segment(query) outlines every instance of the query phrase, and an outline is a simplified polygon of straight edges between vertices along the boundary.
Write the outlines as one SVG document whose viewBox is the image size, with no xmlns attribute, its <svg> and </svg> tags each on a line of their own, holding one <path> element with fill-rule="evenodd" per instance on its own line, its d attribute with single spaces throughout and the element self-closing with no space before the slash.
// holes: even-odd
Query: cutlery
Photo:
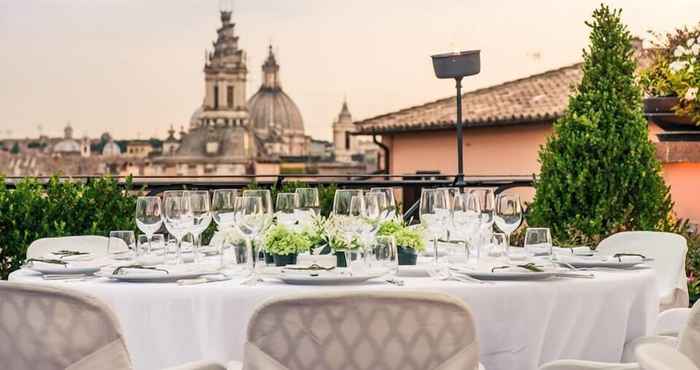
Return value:
<svg viewBox="0 0 700 370">
<path fill-rule="evenodd" d="M 387 282 L 387 283 L 398 286 L 404 286 L 405 283 L 404 280 L 403 280 L 392 278 L 384 280 Z"/>
</svg>

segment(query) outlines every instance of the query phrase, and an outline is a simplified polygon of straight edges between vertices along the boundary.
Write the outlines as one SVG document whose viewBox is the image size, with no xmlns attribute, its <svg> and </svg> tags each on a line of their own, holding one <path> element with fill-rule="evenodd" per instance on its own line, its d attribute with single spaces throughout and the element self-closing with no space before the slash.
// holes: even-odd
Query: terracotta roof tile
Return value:
<svg viewBox="0 0 700 370">
<path fill-rule="evenodd" d="M 463 95 L 463 121 L 466 127 L 480 127 L 506 125 L 556 119 L 565 111 L 571 91 L 578 84 L 582 76 L 581 63 L 571 65 L 493 86 L 468 92 Z M 355 122 L 358 131 L 362 133 L 376 133 L 413 130 L 447 129 L 454 126 L 456 119 L 456 108 L 455 97 L 450 97 Z"/>
</svg>

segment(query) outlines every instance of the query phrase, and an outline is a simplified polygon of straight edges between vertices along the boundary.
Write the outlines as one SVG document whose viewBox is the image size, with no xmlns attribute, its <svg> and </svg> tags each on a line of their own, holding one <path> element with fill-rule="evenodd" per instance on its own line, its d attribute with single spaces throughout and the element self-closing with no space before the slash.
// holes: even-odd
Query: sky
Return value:
<svg viewBox="0 0 700 370">
<path fill-rule="evenodd" d="M 240 46 L 248 53 L 248 98 L 261 84 L 261 66 L 271 41 L 276 51 L 282 86 L 301 109 L 307 134 L 319 139 L 330 139 L 332 123 L 346 97 L 355 121 L 452 95 L 454 82 L 435 79 L 429 55 L 448 51 L 481 49 L 483 72 L 462 82 L 466 91 L 522 77 L 577 62 L 587 42 L 588 29 L 584 23 L 601 1 L 597 0 L 236 0 L 233 5 L 233 15 Z M 193 111 L 201 104 L 204 92 L 203 69 L 204 48 L 210 48 L 220 24 L 218 0 L 0 0 L 0 137 L 59 136 L 69 120 L 76 134 L 95 137 L 108 130 L 116 138 L 166 137 L 169 125 L 186 126 Z M 634 34 L 648 38 L 648 29 L 661 32 L 700 21 L 700 0 L 610 0 L 606 4 L 623 9 L 623 20 Z"/>
</svg>

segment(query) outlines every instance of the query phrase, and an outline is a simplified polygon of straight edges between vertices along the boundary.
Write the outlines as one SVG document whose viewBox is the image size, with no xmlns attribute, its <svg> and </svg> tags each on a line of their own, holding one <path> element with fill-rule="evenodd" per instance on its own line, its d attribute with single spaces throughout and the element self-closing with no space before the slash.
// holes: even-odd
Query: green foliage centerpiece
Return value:
<svg viewBox="0 0 700 370">
<path fill-rule="evenodd" d="M 641 92 L 635 81 L 635 63 L 630 33 L 620 19 L 620 12 L 602 5 L 593 14 L 592 21 L 585 23 L 591 28 L 589 49 L 583 52 L 583 77 L 574 95 L 570 97 L 567 111 L 554 125 L 554 132 L 540 152 L 541 173 L 536 183 L 536 194 L 529 210 L 528 225 L 550 227 L 555 240 L 560 243 L 594 243 L 615 232 L 623 230 L 656 230 L 670 228 L 672 204 L 667 187 L 660 174 L 660 165 L 655 156 L 655 148 L 648 138 L 647 122 L 642 113 Z"/>
<path fill-rule="evenodd" d="M 423 252 L 426 248 L 424 238 L 419 230 L 410 228 L 404 223 L 397 220 L 392 220 L 384 223 L 380 226 L 377 235 L 380 236 L 393 236 L 397 245 L 399 265 L 415 265 L 417 262 L 417 256 L 418 252 Z"/>
<path fill-rule="evenodd" d="M 307 233 L 303 231 L 297 230 L 279 224 L 273 226 L 265 233 L 264 240 L 265 250 L 272 255 L 274 262 L 276 266 L 284 266 L 290 264 L 296 264 L 297 254 L 304 252 L 309 252 L 313 246 L 312 241 Z"/>
</svg>

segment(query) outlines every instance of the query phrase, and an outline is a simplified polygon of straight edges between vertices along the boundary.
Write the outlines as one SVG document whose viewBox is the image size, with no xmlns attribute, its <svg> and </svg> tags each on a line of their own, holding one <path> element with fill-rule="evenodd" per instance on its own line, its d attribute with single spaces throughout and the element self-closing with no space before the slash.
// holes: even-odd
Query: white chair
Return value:
<svg viewBox="0 0 700 370">
<path fill-rule="evenodd" d="M 34 284 L 7 282 L 0 282 L 0 360 L 0 368 L 16 370 L 92 370 L 96 369 L 115 370 L 131 370 L 132 366 L 128 351 L 116 317 L 107 305 L 90 296 L 64 288 Z M 169 370 L 224 370 L 222 366 L 214 363 L 198 362 L 175 367 Z"/>
<path fill-rule="evenodd" d="M 31 243 L 27 250 L 27 258 L 38 258 L 43 257 L 52 252 L 62 250 L 69 250 L 83 252 L 89 252 L 99 257 L 107 255 L 108 238 L 103 236 L 85 235 L 87 236 L 73 236 L 46 238 L 38 239 Z"/>
<path fill-rule="evenodd" d="M 481 369 L 479 362 L 479 349 L 473 319 L 467 306 L 461 301 L 442 294 L 426 293 L 380 293 L 363 293 L 299 295 L 272 300 L 259 306 L 249 322 L 245 347 L 243 368 L 247 370 L 309 370 L 372 369 L 429 369 L 452 370 Z M 231 364 L 229 370 L 236 366 Z"/>
<path fill-rule="evenodd" d="M 696 367 L 700 367 L 700 302 L 697 302 L 690 311 L 685 327 L 681 331 L 679 338 L 663 336 L 657 336 L 643 337 L 631 342 L 631 345 L 626 345 L 625 351 L 633 354 L 625 354 L 623 361 L 636 361 L 637 350 L 641 347 L 652 345 L 661 345 L 672 349 L 676 349 L 690 360 Z M 624 363 L 620 364 L 585 361 L 569 360 L 558 360 L 546 364 L 540 367 L 540 370 L 618 370 L 639 369 L 638 363 Z"/>
<path fill-rule="evenodd" d="M 660 344 L 645 344 L 636 349 L 636 353 L 639 364 L 642 370 L 698 370 L 698 367 L 689 359 L 677 350 L 672 347 Z"/>
<path fill-rule="evenodd" d="M 612 255 L 618 253 L 637 253 L 654 259 L 650 264 L 657 274 L 657 279 L 660 301 L 660 311 L 676 307 L 687 308 L 689 304 L 689 298 L 687 286 L 687 279 L 685 269 L 685 261 L 687 250 L 687 242 L 684 237 L 677 234 L 662 232 L 640 231 L 630 231 L 617 233 L 601 241 L 595 250 L 605 255 Z"/>
</svg>

